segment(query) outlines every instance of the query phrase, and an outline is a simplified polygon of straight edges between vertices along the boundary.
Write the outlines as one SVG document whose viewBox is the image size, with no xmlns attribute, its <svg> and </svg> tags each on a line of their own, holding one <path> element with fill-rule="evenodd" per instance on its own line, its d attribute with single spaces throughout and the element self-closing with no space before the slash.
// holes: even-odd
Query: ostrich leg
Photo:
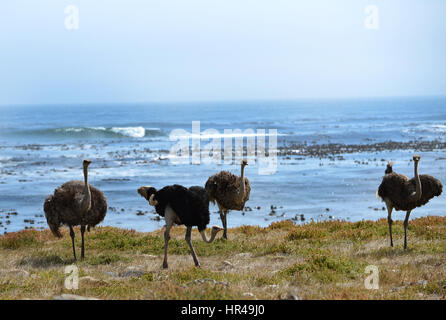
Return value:
<svg viewBox="0 0 446 320">
<path fill-rule="evenodd" d="M 224 230 L 223 233 L 223 238 L 226 239 L 227 239 L 227 218 L 226 220 L 227 213 L 226 211 L 222 211 L 221 213 L 220 211 L 220 218 L 221 218 Z"/>
<path fill-rule="evenodd" d="M 195 266 L 200 267 L 200 264 L 197 258 L 193 247 L 191 241 L 191 233 L 192 227 L 188 226 L 187 227 L 185 238 L 186 241 L 189 246 L 195 265 Z"/>
<path fill-rule="evenodd" d="M 388 212 L 388 219 L 387 217 L 389 227 L 390 241 L 390 246 L 393 247 L 392 229 L 392 225 L 393 221 L 392 222 L 391 216 L 393 208 L 392 205 L 386 202 L 386 204 Z"/>
<path fill-rule="evenodd" d="M 81 231 L 82 242 L 81 249 L 81 260 L 84 259 L 84 235 L 86 227 L 83 224 L 80 229 Z"/>
<path fill-rule="evenodd" d="M 166 228 L 164 234 L 164 238 L 165 242 L 164 247 L 164 254 L 163 267 L 164 269 L 168 268 L 168 263 L 167 259 L 168 251 L 168 243 L 170 239 L 170 230 L 173 225 L 174 221 L 175 214 L 173 210 L 172 210 L 170 206 L 167 206 L 165 210 L 165 214 Z"/>
<path fill-rule="evenodd" d="M 75 234 L 72 226 L 69 226 L 70 232 L 70 236 L 72 240 L 72 244 L 73 250 L 74 258 L 75 262 L 77 260 L 75 246 L 74 237 L 75 239 Z"/>
<path fill-rule="evenodd" d="M 407 248 L 407 230 L 408 222 L 411 211 L 410 209 L 408 212 L 407 210 L 406 216 L 404 222 L 404 250 L 408 249 Z"/>
<path fill-rule="evenodd" d="M 166 269 L 168 268 L 167 256 L 168 248 L 168 243 L 170 239 L 170 233 L 171 225 L 168 225 L 166 222 L 166 229 L 164 233 L 164 238 L 165 242 L 164 247 L 164 253 L 163 268 Z"/>
<path fill-rule="evenodd" d="M 220 216 L 223 226 L 224 230 L 223 233 L 223 238 L 226 239 L 227 239 L 227 221 L 226 219 L 227 211 L 224 209 L 219 205 L 218 204 L 219 208 Z"/>
</svg>

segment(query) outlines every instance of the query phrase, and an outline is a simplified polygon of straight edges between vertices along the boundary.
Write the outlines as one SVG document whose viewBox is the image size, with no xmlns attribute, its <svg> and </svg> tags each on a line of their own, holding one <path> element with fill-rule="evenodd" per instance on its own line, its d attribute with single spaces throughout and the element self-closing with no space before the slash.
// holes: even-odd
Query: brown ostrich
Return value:
<svg viewBox="0 0 446 320">
<path fill-rule="evenodd" d="M 217 233 L 223 229 L 218 226 L 213 226 L 211 230 L 211 236 L 208 240 L 205 232 L 207 224 L 210 222 L 209 203 L 209 196 L 204 188 L 197 186 L 186 188 L 180 185 L 171 185 L 158 190 L 150 186 L 142 186 L 138 189 L 138 193 L 144 198 L 149 201 L 149 204 L 155 207 L 157 214 L 165 218 L 166 226 L 164 234 L 165 243 L 164 248 L 164 253 L 163 268 L 168 268 L 167 255 L 168 247 L 168 243 L 170 239 L 170 229 L 175 224 L 182 224 L 187 227 L 185 239 L 190 249 L 195 265 L 199 267 L 200 265 L 191 242 L 191 231 L 193 226 L 197 226 L 203 240 L 208 243 L 213 242 Z"/>
<path fill-rule="evenodd" d="M 404 175 L 393 172 L 392 167 L 392 163 L 389 163 L 386 170 L 386 174 L 383 178 L 382 182 L 377 192 L 378 195 L 386 204 L 388 212 L 388 221 L 390 237 L 390 244 L 393 248 L 392 229 L 392 223 L 391 214 L 393 209 L 400 211 L 406 211 L 406 216 L 404 222 L 404 249 L 407 249 L 407 228 L 410 213 L 413 209 L 424 205 L 435 196 L 439 196 L 442 192 L 442 183 L 437 179 L 429 175 L 418 175 L 418 164 L 420 160 L 420 155 L 413 155 L 414 165 L 414 178 L 410 179 Z"/>
<path fill-rule="evenodd" d="M 74 240 L 75 234 L 72 226 L 80 225 L 82 239 L 81 256 L 82 260 L 84 257 L 84 235 L 86 227 L 88 231 L 93 227 L 102 222 L 106 214 L 107 208 L 107 200 L 101 191 L 88 183 L 88 167 L 92 161 L 84 159 L 83 163 L 84 181 L 71 181 L 67 182 L 55 189 L 54 194 L 47 197 L 44 203 L 44 210 L 47 221 L 51 231 L 57 237 L 61 239 L 62 235 L 59 230 L 60 226 L 65 225 L 69 227 L 72 241 L 74 260 L 77 260 Z"/>
<path fill-rule="evenodd" d="M 207 181 L 205 187 L 210 197 L 210 201 L 214 203 L 217 202 L 224 230 L 223 238 L 227 239 L 227 222 L 226 218 L 227 214 L 230 210 L 238 210 L 240 211 L 244 209 L 245 204 L 249 199 L 251 189 L 249 180 L 244 175 L 244 168 L 248 164 L 246 159 L 241 162 L 241 176 L 237 176 L 227 171 L 222 171 L 211 176 Z"/>
</svg>

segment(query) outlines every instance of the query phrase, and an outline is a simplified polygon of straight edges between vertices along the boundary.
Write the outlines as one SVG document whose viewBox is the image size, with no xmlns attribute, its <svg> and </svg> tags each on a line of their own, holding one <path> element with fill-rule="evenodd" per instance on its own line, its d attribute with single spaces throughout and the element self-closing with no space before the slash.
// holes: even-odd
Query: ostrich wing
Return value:
<svg viewBox="0 0 446 320">
<path fill-rule="evenodd" d="M 188 226 L 197 226 L 200 230 L 204 230 L 209 222 L 209 197 L 205 189 L 201 187 L 192 187 L 188 189 L 180 185 L 173 185 L 167 186 L 155 193 L 155 198 L 158 203 L 156 210 L 159 215 L 164 216 L 164 210 L 169 204 L 179 219 L 177 222 Z"/>
<path fill-rule="evenodd" d="M 70 181 L 65 183 L 55 190 L 53 198 L 54 207 L 59 216 L 59 220 L 60 220 L 62 224 L 72 225 L 76 225 L 80 224 L 82 217 L 82 212 L 79 211 L 80 200 L 83 196 L 84 183 L 81 181 Z"/>
<path fill-rule="evenodd" d="M 378 194 L 383 200 L 387 199 L 391 201 L 394 207 L 398 210 L 402 210 L 406 207 L 408 202 L 407 200 L 412 193 L 409 182 L 409 179 L 405 176 L 401 174 L 394 173 L 390 173 L 385 175 L 378 189 Z"/>
<path fill-rule="evenodd" d="M 63 224 L 75 226 L 76 225 L 88 225 L 89 227 L 94 226 L 101 222 L 105 217 L 107 209 L 107 202 L 105 197 L 101 191 L 90 185 L 91 199 L 91 209 L 85 214 L 83 214 L 79 211 L 78 200 L 82 199 L 84 190 L 84 182 L 80 181 L 69 181 L 55 190 L 54 194 L 46 199 L 44 205 L 44 209 L 48 225 L 55 236 L 61 236 L 58 228 Z"/>
<path fill-rule="evenodd" d="M 189 199 L 190 209 L 192 213 L 191 217 L 193 217 L 193 221 L 190 221 L 191 225 L 196 225 L 199 231 L 205 230 L 210 221 L 209 203 L 210 201 L 209 195 L 205 189 L 199 186 L 194 186 L 189 188 L 188 192 L 189 194 Z"/>
<path fill-rule="evenodd" d="M 250 191 L 250 187 L 249 180 L 245 177 L 245 195 L 241 202 L 237 201 L 237 197 L 239 193 L 240 187 L 240 181 L 241 177 L 235 175 L 227 171 L 222 171 L 214 175 L 209 178 L 206 184 L 206 189 L 210 196 L 211 201 L 217 201 L 220 205 L 226 209 L 235 210 L 242 210 L 246 201 L 249 199 Z"/>
<path fill-rule="evenodd" d="M 378 190 L 378 194 L 383 200 L 387 199 L 391 201 L 393 206 L 396 210 L 401 210 L 408 211 L 425 204 L 432 198 L 441 194 L 442 192 L 442 185 L 439 180 L 429 175 L 419 175 L 422 188 L 422 195 L 419 201 L 409 201 L 410 196 L 416 189 L 416 183 L 415 178 L 409 179 L 404 175 L 395 173 L 391 173 L 384 176 L 381 184 Z"/>
<path fill-rule="evenodd" d="M 431 199 L 436 196 L 437 196 L 441 195 L 442 191 L 442 183 L 437 179 L 429 175 L 419 175 L 420 179 L 422 188 L 422 194 L 420 199 L 416 203 L 416 207 L 422 206 L 423 205 L 427 203 Z M 409 181 L 414 191 L 415 189 L 415 178 L 413 178 Z"/>
<path fill-rule="evenodd" d="M 107 202 L 106 198 L 102 192 L 98 189 L 90 185 L 91 199 L 91 205 L 90 209 L 84 217 L 84 224 L 88 225 L 89 227 L 93 227 L 103 221 L 105 217 L 107 210 Z"/>
<path fill-rule="evenodd" d="M 53 235 L 61 239 L 62 235 L 60 232 L 59 229 L 62 223 L 59 219 L 59 216 L 57 212 L 57 209 L 53 200 L 53 196 L 51 195 L 45 199 L 44 206 L 44 210 L 46 219 L 51 231 Z"/>
</svg>

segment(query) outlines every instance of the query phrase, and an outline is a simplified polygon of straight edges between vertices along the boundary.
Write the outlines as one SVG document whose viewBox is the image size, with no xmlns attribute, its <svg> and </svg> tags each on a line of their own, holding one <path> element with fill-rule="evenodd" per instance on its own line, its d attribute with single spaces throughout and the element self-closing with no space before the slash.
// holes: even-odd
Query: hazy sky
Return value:
<svg viewBox="0 0 446 320">
<path fill-rule="evenodd" d="M 117 102 L 273 99 L 434 95 L 446 95 L 446 0 L 159 0 L 13 0 L 0 3 L 0 105 L 9 104 L 80 103 Z M 69 4 L 79 8 L 79 29 L 67 30 L 65 21 L 69 14 L 63 13 Z M 365 27 L 367 5 L 375 5 L 378 9 L 379 29 L 369 29 Z"/>
</svg>

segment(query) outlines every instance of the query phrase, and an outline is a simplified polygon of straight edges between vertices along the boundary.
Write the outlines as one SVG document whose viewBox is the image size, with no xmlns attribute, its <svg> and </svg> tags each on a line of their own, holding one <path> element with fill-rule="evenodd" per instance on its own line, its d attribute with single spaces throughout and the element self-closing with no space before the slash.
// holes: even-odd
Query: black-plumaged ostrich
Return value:
<svg viewBox="0 0 446 320">
<path fill-rule="evenodd" d="M 407 228 L 410 213 L 413 209 L 424 205 L 435 196 L 439 196 L 442 192 L 442 183 L 437 179 L 427 174 L 418 175 L 418 164 L 420 160 L 420 155 L 413 155 L 414 167 L 414 178 L 410 179 L 404 175 L 393 172 L 392 163 L 388 164 L 381 184 L 378 189 L 377 194 L 386 204 L 388 212 L 388 221 L 390 237 L 390 244 L 393 248 L 392 229 L 392 222 L 391 215 L 393 209 L 397 210 L 406 211 L 406 216 L 404 222 L 404 249 L 407 249 Z"/>
<path fill-rule="evenodd" d="M 217 226 L 212 227 L 210 239 L 207 239 L 205 231 L 210 221 L 209 204 L 209 196 L 204 188 L 197 186 L 193 186 L 188 189 L 180 185 L 171 185 L 163 188 L 158 191 L 153 187 L 149 186 L 143 186 L 138 189 L 138 193 L 147 200 L 151 205 L 155 207 L 157 214 L 165 218 L 166 226 L 164 234 L 165 243 L 164 248 L 164 253 L 163 268 L 168 268 L 167 254 L 168 248 L 168 243 L 170 239 L 170 229 L 175 224 L 185 225 L 187 227 L 185 239 L 191 251 L 195 266 L 199 267 L 200 265 L 191 242 L 191 231 L 193 226 L 197 226 L 203 240 L 208 243 L 212 243 L 219 231 L 224 229 Z"/>
<path fill-rule="evenodd" d="M 249 200 L 251 188 L 249 180 L 244 175 L 245 166 L 248 165 L 247 160 L 243 160 L 241 163 L 241 176 L 237 176 L 227 171 L 222 171 L 211 176 L 206 182 L 205 187 L 210 197 L 210 199 L 213 203 L 217 202 L 218 207 L 224 230 L 223 238 L 227 239 L 227 221 L 226 217 L 228 212 L 231 210 L 243 210 L 246 202 Z"/>
<path fill-rule="evenodd" d="M 75 236 L 73 226 L 80 225 L 82 239 L 81 258 L 84 259 L 84 235 L 86 227 L 88 231 L 93 227 L 102 222 L 106 214 L 107 208 L 107 200 L 101 191 L 88 183 L 88 167 L 92 161 L 84 159 L 83 164 L 84 181 L 70 181 L 63 184 L 54 191 L 54 194 L 47 197 L 44 203 L 44 210 L 47 222 L 52 232 L 57 238 L 63 237 L 59 230 L 60 226 L 65 225 L 69 227 L 72 241 L 74 259 L 77 260 L 74 240 Z"/>
</svg>

